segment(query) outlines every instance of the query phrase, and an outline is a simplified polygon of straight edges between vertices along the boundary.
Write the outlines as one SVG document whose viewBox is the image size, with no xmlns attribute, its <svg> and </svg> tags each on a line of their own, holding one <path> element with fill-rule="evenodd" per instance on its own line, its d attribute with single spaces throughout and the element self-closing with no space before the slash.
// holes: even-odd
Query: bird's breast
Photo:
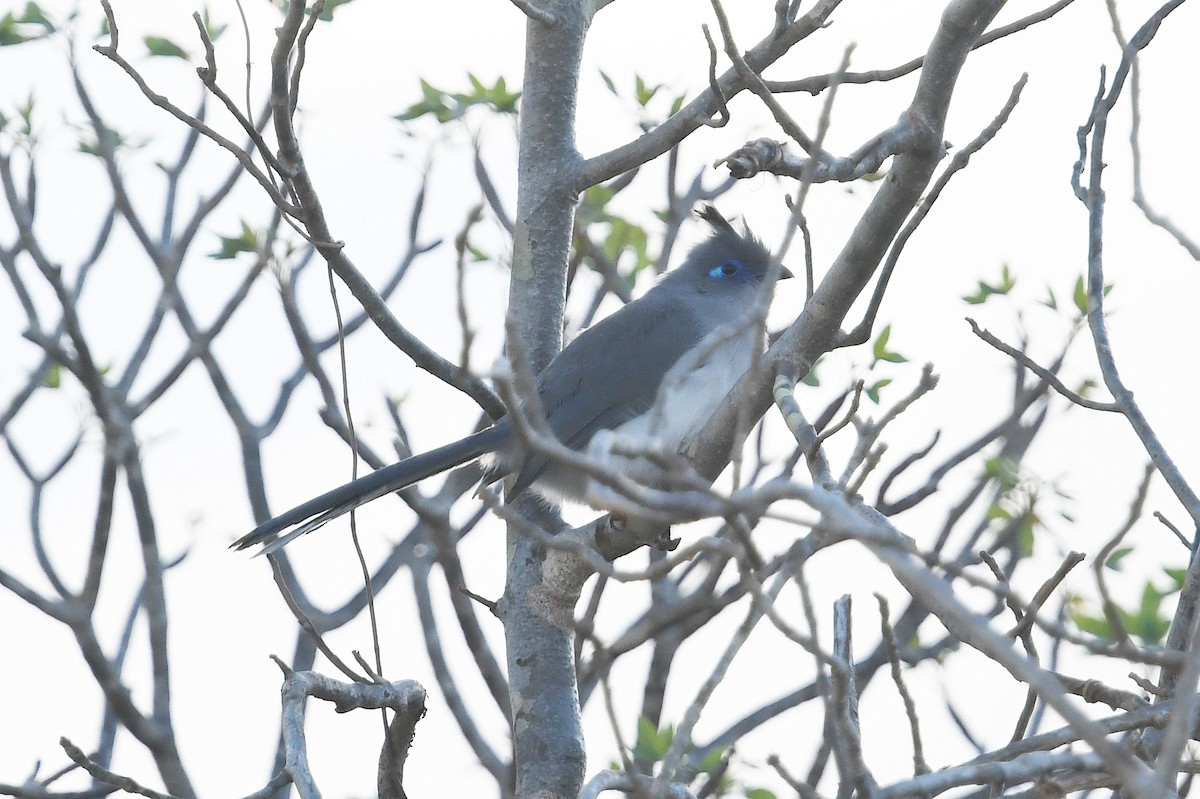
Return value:
<svg viewBox="0 0 1200 799">
<path fill-rule="evenodd" d="M 612 431 L 626 441 L 673 453 L 698 433 L 743 374 L 750 368 L 755 357 L 764 350 L 756 326 L 751 325 L 749 329 L 737 332 L 721 331 L 707 337 L 694 349 L 685 354 L 665 375 L 659 387 L 654 405 L 646 412 L 615 427 Z"/>
</svg>

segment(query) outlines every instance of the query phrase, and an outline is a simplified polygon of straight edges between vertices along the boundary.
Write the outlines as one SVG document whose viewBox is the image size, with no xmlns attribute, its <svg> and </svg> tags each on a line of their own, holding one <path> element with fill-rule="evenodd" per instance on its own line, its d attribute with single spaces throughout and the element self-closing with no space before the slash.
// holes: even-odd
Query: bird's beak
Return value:
<svg viewBox="0 0 1200 799">
<path fill-rule="evenodd" d="M 779 280 L 790 279 L 794 277 L 794 274 L 786 267 L 781 265 L 780 271 L 779 275 L 777 279 Z"/>
</svg>

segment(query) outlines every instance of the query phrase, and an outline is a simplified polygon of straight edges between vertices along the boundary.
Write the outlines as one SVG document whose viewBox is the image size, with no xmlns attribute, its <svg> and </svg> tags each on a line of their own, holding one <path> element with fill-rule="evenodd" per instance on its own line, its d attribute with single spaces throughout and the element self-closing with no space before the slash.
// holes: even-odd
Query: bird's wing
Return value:
<svg viewBox="0 0 1200 799">
<path fill-rule="evenodd" d="M 644 413 L 653 406 L 663 377 L 686 352 L 700 342 L 704 332 L 699 320 L 666 298 L 649 296 L 622 308 L 576 339 L 548 365 L 538 378 L 539 398 L 550 428 L 558 440 L 575 450 L 582 450 L 597 431 L 612 428 Z M 544 470 L 549 459 L 534 452 L 525 459 L 510 493 L 515 496 L 530 485 Z"/>
</svg>

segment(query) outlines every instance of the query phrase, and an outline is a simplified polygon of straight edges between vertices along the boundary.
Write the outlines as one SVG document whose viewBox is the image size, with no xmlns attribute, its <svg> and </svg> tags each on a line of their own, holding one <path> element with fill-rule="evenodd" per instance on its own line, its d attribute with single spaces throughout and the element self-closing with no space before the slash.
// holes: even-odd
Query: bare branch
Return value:
<svg viewBox="0 0 1200 799">
<path fill-rule="evenodd" d="M 1005 104 L 995 118 L 967 146 L 956 152 L 928 194 L 921 202 L 896 237 L 890 248 L 863 319 L 856 327 L 842 337 L 842 345 L 862 343 L 868 340 L 892 274 L 908 241 L 926 217 L 952 177 L 967 166 L 972 156 L 979 151 L 994 138 L 1009 119 L 1019 100 L 1029 76 L 1023 75 L 1013 87 Z"/>
<path fill-rule="evenodd" d="M 721 75 L 717 83 L 720 92 L 708 88 L 663 123 L 639 138 L 609 152 L 587 159 L 581 164 L 575 187 L 579 191 L 613 177 L 665 153 L 717 114 L 722 105 L 746 87 L 736 69 L 731 68 Z M 745 54 L 745 62 L 755 73 L 760 73 L 797 43 L 823 27 L 842 0 L 820 0 L 809 12 L 793 22 L 779 35 L 771 34 Z"/>
<path fill-rule="evenodd" d="M 841 75 L 830 74 L 790 81 L 766 81 L 767 88 L 773 93 L 806 92 L 815 95 L 829 87 L 835 80 L 849 84 L 865 84 L 891 81 L 903 77 L 923 68 L 927 56 L 920 56 L 894 68 Z M 1022 31 L 1051 18 L 1076 0 L 1059 0 L 1044 9 L 1017 20 L 989 31 L 982 35 L 972 49 L 977 49 L 1008 36 Z"/>
<path fill-rule="evenodd" d="M 1038 364 L 1026 354 L 1006 344 L 993 334 L 979 327 L 975 320 L 968 317 L 967 321 L 975 335 L 996 349 L 1006 354 L 1043 379 L 1061 395 L 1073 403 L 1092 410 L 1111 412 L 1120 412 L 1120 407 L 1114 403 L 1104 403 L 1090 400 L 1067 388 L 1054 373 Z"/>
<path fill-rule="evenodd" d="M 120 790 L 152 799 L 179 799 L 169 794 L 162 793 L 141 785 L 131 778 L 117 774 L 102 767 L 93 761 L 80 749 L 66 737 L 62 737 L 59 742 L 66 754 L 78 765 L 89 773 L 94 779 L 113 786 Z"/>
<path fill-rule="evenodd" d="M 283 723 L 282 727 L 287 759 L 287 772 L 300 795 L 306 799 L 318 799 L 321 795 L 310 771 L 304 725 L 304 719 L 310 696 L 332 702 L 339 713 L 359 708 L 376 709 L 389 708 L 397 714 L 402 731 L 411 741 L 411 730 L 425 711 L 425 690 L 417 682 L 410 680 L 389 683 L 367 684 L 360 683 L 352 684 L 341 683 L 311 671 L 293 673 L 285 678 L 282 690 Z"/>
<path fill-rule="evenodd" d="M 276 205 L 291 215 L 297 215 L 300 209 L 289 203 L 276 189 L 270 178 L 255 165 L 247 152 L 207 125 L 178 108 L 165 97 L 154 92 L 136 69 L 117 52 L 118 28 L 109 0 L 100 0 L 108 18 L 110 40 L 108 45 L 95 45 L 93 49 L 119 66 L 134 82 L 150 102 L 166 111 L 188 126 L 199 130 L 204 136 L 220 146 L 236 158 L 247 172 L 255 179 Z"/>
<path fill-rule="evenodd" d="M 1130 153 L 1132 161 L 1133 201 L 1143 213 L 1148 221 L 1164 230 L 1195 260 L 1200 260 L 1200 243 L 1191 238 L 1169 218 L 1152 208 L 1145 195 L 1142 178 L 1143 163 L 1141 141 L 1142 112 L 1140 70 L 1136 55 L 1130 69 L 1130 110 L 1131 114 L 1130 141 Z M 1123 35 L 1114 0 L 1107 0 L 1106 4 L 1112 24 L 1113 34 L 1123 52 L 1128 46 L 1128 42 Z"/>
<path fill-rule="evenodd" d="M 914 776 L 931 773 L 931 769 L 926 761 L 921 737 L 919 720 L 915 703 L 906 685 L 901 671 L 898 646 L 894 629 L 891 624 L 889 616 L 889 603 L 881 594 L 875 593 L 880 610 L 882 639 L 890 666 L 892 679 L 903 702 L 913 744 L 913 756 Z"/>
<path fill-rule="evenodd" d="M 1138 52 L 1151 42 L 1163 20 L 1181 4 L 1183 0 L 1172 0 L 1157 10 L 1139 30 L 1126 47 L 1120 64 L 1106 93 L 1102 89 L 1085 129 L 1090 128 L 1089 184 L 1082 197 L 1089 211 L 1088 268 L 1087 290 L 1089 306 L 1087 317 L 1104 382 L 1159 471 L 1196 526 L 1200 527 L 1200 499 L 1184 477 L 1135 401 L 1133 393 L 1121 379 L 1112 350 L 1104 312 L 1104 280 L 1102 250 L 1104 195 L 1101 185 L 1108 114 L 1115 105 Z M 1190 628 L 1190 614 L 1184 614 L 1183 625 Z M 1193 570 L 1200 569 L 1200 560 L 1193 559 Z M 1078 168 L 1082 169 L 1085 156 L 1082 151 Z"/>
</svg>

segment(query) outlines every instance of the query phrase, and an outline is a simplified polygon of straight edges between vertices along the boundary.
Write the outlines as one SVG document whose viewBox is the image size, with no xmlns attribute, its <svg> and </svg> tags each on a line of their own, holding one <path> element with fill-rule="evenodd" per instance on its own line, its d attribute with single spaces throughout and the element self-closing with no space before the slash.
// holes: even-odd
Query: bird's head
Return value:
<svg viewBox="0 0 1200 799">
<path fill-rule="evenodd" d="M 767 276 L 773 256 L 760 241 L 748 231 L 738 232 L 712 205 L 705 205 L 698 214 L 712 229 L 711 236 L 691 250 L 684 262 L 663 279 L 683 281 L 694 287 L 699 293 L 712 296 L 736 294 L 754 294 Z M 781 268 L 778 277 L 784 279 L 793 276 L 788 269 Z"/>
</svg>

